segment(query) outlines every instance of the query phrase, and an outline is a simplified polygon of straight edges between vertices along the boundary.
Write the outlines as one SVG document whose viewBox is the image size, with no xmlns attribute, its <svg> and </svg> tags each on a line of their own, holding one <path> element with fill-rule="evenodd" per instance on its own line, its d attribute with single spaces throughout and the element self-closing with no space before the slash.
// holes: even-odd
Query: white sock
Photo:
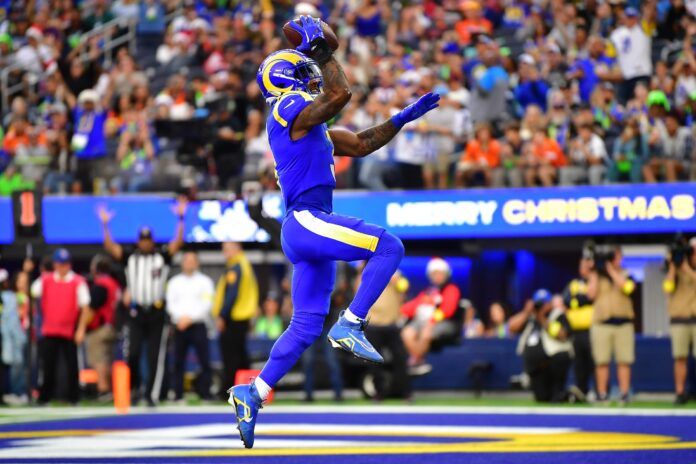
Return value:
<svg viewBox="0 0 696 464">
<path fill-rule="evenodd" d="M 257 376 L 254 382 L 254 385 L 258 392 L 261 399 L 264 400 L 267 398 L 272 389 L 264 380 Z"/>
<path fill-rule="evenodd" d="M 357 316 L 356 316 L 349 308 L 345 311 L 344 316 L 349 322 L 353 323 L 357 323 L 362 321 L 362 319 Z"/>
</svg>

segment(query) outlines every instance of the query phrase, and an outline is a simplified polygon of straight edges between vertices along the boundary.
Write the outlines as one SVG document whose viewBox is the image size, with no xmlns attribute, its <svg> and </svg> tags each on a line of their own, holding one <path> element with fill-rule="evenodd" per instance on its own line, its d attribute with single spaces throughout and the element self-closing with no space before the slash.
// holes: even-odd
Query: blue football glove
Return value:
<svg viewBox="0 0 696 464">
<path fill-rule="evenodd" d="M 300 24 L 299 25 L 294 21 L 290 21 L 290 26 L 298 32 L 302 37 L 302 43 L 296 47 L 297 50 L 304 53 L 308 53 L 310 50 L 310 45 L 312 41 L 318 38 L 324 38 L 321 22 L 319 19 L 314 18 L 304 15 L 299 17 Z"/>
<path fill-rule="evenodd" d="M 440 98 L 440 94 L 429 92 L 421 97 L 415 102 L 402 110 L 391 118 L 394 125 L 399 129 L 409 122 L 419 118 L 429 111 L 439 106 L 438 102 Z"/>
</svg>

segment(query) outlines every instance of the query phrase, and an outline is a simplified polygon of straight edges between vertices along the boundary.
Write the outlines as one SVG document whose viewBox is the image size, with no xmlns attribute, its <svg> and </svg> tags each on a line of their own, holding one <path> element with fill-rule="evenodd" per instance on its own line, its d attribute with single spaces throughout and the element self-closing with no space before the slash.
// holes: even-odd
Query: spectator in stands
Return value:
<svg viewBox="0 0 696 464">
<path fill-rule="evenodd" d="M 425 122 L 419 121 L 414 121 L 405 125 L 401 131 L 394 137 L 394 156 L 400 176 L 398 187 L 409 189 L 421 189 L 424 185 L 424 177 L 423 166 L 426 160 L 426 155 L 428 152 Z"/>
<path fill-rule="evenodd" d="M 534 294 L 532 299 L 527 301 L 523 310 L 511 317 L 509 322 L 510 330 L 515 333 L 521 333 L 516 352 L 524 358 L 525 371 L 529 376 L 534 397 L 537 402 L 547 402 L 558 403 L 566 400 L 566 383 L 572 356 L 571 327 L 564 313 L 563 307 L 554 306 L 551 293 L 545 289 L 539 289 Z"/>
<path fill-rule="evenodd" d="M 456 23 L 455 28 L 459 36 L 461 45 L 468 45 L 471 41 L 473 35 L 482 33 L 489 34 L 493 31 L 493 25 L 488 19 L 483 16 L 482 8 L 481 4 L 476 1 L 470 0 L 466 0 L 460 4 L 464 18 L 460 21 Z"/>
<path fill-rule="evenodd" d="M 654 75 L 651 77 L 650 88 L 660 90 L 671 96 L 674 95 L 676 73 L 675 75 L 664 60 L 655 61 L 654 68 Z"/>
<path fill-rule="evenodd" d="M 524 53 L 519 57 L 519 82 L 514 91 L 515 100 L 521 109 L 519 115 L 524 114 L 524 110 L 530 105 L 536 105 L 540 107 L 542 111 L 546 111 L 547 105 L 547 94 L 549 90 L 549 86 L 540 76 L 535 59 L 529 54 Z"/>
<path fill-rule="evenodd" d="M 181 263 L 181 273 L 175 276 L 168 282 L 166 294 L 166 307 L 174 328 L 174 380 L 175 400 L 180 402 L 183 398 L 183 390 L 187 353 L 190 347 L 194 348 L 201 370 L 196 383 L 196 389 L 200 398 L 206 400 L 210 398 L 211 374 L 209 346 L 206 322 L 210 316 L 214 289 L 214 285 L 211 278 L 199 271 L 198 255 L 194 252 L 189 251 L 184 253 Z"/>
<path fill-rule="evenodd" d="M 680 126 L 679 118 L 676 112 L 669 112 L 665 118 L 664 123 L 664 130 L 660 130 L 659 147 L 659 151 L 655 152 L 651 152 L 651 156 L 643 167 L 643 175 L 646 182 L 657 182 L 658 177 L 664 176 L 664 179 L 669 182 L 674 182 L 678 180 L 680 174 L 687 172 L 687 163 L 691 157 L 694 147 L 692 132 L 689 128 Z"/>
<path fill-rule="evenodd" d="M 522 187 L 523 183 L 522 173 L 524 154 L 527 148 L 527 144 L 522 138 L 520 134 L 520 127 L 518 121 L 511 121 L 506 124 L 504 131 L 504 136 L 501 140 L 501 148 L 500 153 L 501 165 L 503 172 L 503 179 L 506 184 L 511 187 Z"/>
<path fill-rule="evenodd" d="M 98 41 L 94 38 L 88 42 L 82 43 L 75 47 L 62 59 L 58 61 L 58 65 L 60 73 L 54 76 L 62 79 L 60 89 L 67 99 L 73 99 L 84 91 L 95 88 L 97 86 L 100 70 L 97 64 L 97 60 L 99 56 L 99 46 Z M 89 47 L 88 58 L 86 62 L 82 60 L 80 55 L 85 47 Z"/>
<path fill-rule="evenodd" d="M 508 74 L 500 64 L 500 57 L 499 52 L 491 42 L 489 38 L 479 38 L 478 40 L 485 43 L 481 57 L 481 63 L 472 72 L 471 103 L 470 107 L 472 122 L 488 122 L 498 126 L 508 118 L 508 114 L 506 106 L 506 94 L 508 90 Z"/>
<path fill-rule="evenodd" d="M 22 116 L 15 116 L 13 119 L 3 140 L 3 149 L 10 157 L 14 157 L 20 147 L 27 146 L 29 143 L 29 135 L 33 129 L 26 118 Z"/>
<path fill-rule="evenodd" d="M 193 115 L 194 108 L 191 95 L 187 91 L 186 86 L 186 82 L 183 76 L 177 74 L 170 77 L 168 81 L 167 86 L 160 96 L 167 96 L 169 100 L 167 118 L 174 120 L 185 120 L 190 119 Z"/>
<path fill-rule="evenodd" d="M 58 366 L 62 361 L 67 390 L 67 401 L 73 404 L 77 403 L 79 396 L 77 346 L 82 340 L 76 338 L 76 329 L 79 320 L 88 314 L 90 301 L 89 289 L 85 280 L 71 270 L 71 256 L 66 249 L 60 248 L 53 253 L 54 272 L 44 272 L 31 286 L 32 297 L 41 299 L 41 315 L 42 319 L 40 349 L 42 380 L 40 387 L 39 404 L 45 404 L 53 399 L 58 387 Z"/>
<path fill-rule="evenodd" d="M 121 291 L 119 283 L 111 275 L 111 267 L 108 258 L 102 255 L 95 255 L 90 264 L 90 277 L 88 282 L 90 291 L 90 303 L 88 311 L 88 317 L 81 319 L 82 324 L 78 328 L 76 336 L 77 341 L 84 339 L 86 348 L 87 362 L 97 373 L 97 392 L 101 401 L 108 401 L 112 400 L 111 389 L 111 370 L 114 358 L 114 353 L 117 336 L 115 325 L 116 308 L 121 298 Z"/>
<path fill-rule="evenodd" d="M 4 68 L 10 64 L 10 58 L 13 52 L 13 43 L 12 36 L 6 32 L 2 31 L 0 34 L 0 67 Z"/>
<path fill-rule="evenodd" d="M 284 330 L 284 323 L 280 313 L 280 304 L 277 293 L 269 291 L 261 306 L 261 315 L 254 320 L 254 337 L 267 340 L 277 340 Z"/>
<path fill-rule="evenodd" d="M 606 55 L 606 48 L 604 39 L 598 35 L 592 35 L 588 40 L 587 51 L 587 55 L 575 61 L 569 72 L 568 77 L 572 79 L 577 79 L 580 100 L 585 103 L 589 103 L 592 95 L 596 87 L 603 81 L 612 81 L 617 79 L 620 75 L 614 60 Z"/>
<path fill-rule="evenodd" d="M 548 136 L 545 128 L 537 128 L 530 142 L 529 150 L 524 161 L 525 167 L 525 182 L 527 186 L 535 186 L 538 180 L 542 186 L 553 186 L 558 176 L 559 169 L 567 164 L 565 156 L 559 144 L 553 139 Z"/>
<path fill-rule="evenodd" d="M 408 398 L 411 394 L 411 384 L 408 375 L 408 355 L 401 336 L 401 330 L 398 324 L 401 317 L 400 309 L 409 286 L 409 282 L 398 270 L 392 277 L 388 285 L 370 309 L 370 323 L 366 329 L 366 334 L 377 350 L 381 353 L 390 352 L 391 360 L 387 366 L 381 366 L 373 369 L 376 397 L 379 399 L 389 397 L 395 397 Z M 362 274 L 359 273 L 354 284 L 355 289 L 359 286 Z M 386 381 L 390 375 L 391 382 Z"/>
<path fill-rule="evenodd" d="M 484 336 L 485 328 L 481 320 L 477 316 L 477 312 L 471 301 L 467 299 L 463 299 L 460 301 L 460 305 L 464 310 L 463 338 L 478 338 Z"/>
<path fill-rule="evenodd" d="M 21 171 L 23 178 L 40 185 L 48 171 L 51 160 L 49 149 L 47 142 L 46 131 L 44 127 L 39 126 L 34 128 L 28 128 L 27 139 L 26 144 L 19 144 L 16 149 L 15 154 L 14 161 Z"/>
<path fill-rule="evenodd" d="M 51 158 L 49 166 L 49 171 L 43 180 L 44 192 L 53 193 L 67 193 L 71 188 L 73 179 L 68 137 L 69 123 L 67 112 L 67 107 L 61 103 L 55 103 L 48 108 L 48 121 L 46 131 L 46 138 L 48 145 Z"/>
<path fill-rule="evenodd" d="M 84 30 L 85 32 L 105 24 L 111 21 L 115 18 L 109 7 L 110 2 L 106 0 L 94 0 L 91 13 L 84 20 Z"/>
<path fill-rule="evenodd" d="M 612 32 L 610 38 L 616 51 L 618 64 L 623 78 L 619 88 L 619 102 L 626 103 L 633 94 L 635 86 L 641 82 L 648 84 L 653 71 L 651 59 L 651 38 L 641 23 L 639 11 L 632 6 L 627 6 L 624 10 L 622 16 L 622 24 Z M 652 19 L 649 17 L 645 17 L 646 22 Z"/>
<path fill-rule="evenodd" d="M 560 169 L 559 184 L 564 185 L 572 185 L 582 181 L 589 180 L 589 185 L 598 185 L 602 183 L 606 170 L 606 163 L 608 159 L 606 148 L 603 141 L 593 130 L 592 126 L 583 123 L 578 129 L 578 136 L 570 142 L 569 165 L 565 166 Z"/>
<path fill-rule="evenodd" d="M 449 90 L 446 86 L 442 88 L 440 106 L 424 116 L 428 132 L 428 142 L 433 158 L 425 165 L 425 187 L 444 189 L 449 188 L 449 173 L 455 151 L 455 139 L 460 136 L 463 128 L 452 123 L 457 120 L 459 109 L 457 103 L 449 98 Z"/>
<path fill-rule="evenodd" d="M 574 4 L 557 4 L 556 8 L 552 8 L 553 20 L 553 27 L 547 38 L 555 43 L 564 50 L 570 51 L 575 43 L 577 29 L 576 24 L 577 12 Z"/>
<path fill-rule="evenodd" d="M 15 192 L 34 188 L 34 183 L 24 178 L 17 168 L 15 164 L 11 162 L 0 175 L 0 197 L 6 197 L 10 196 Z"/>
<path fill-rule="evenodd" d="M 566 308 L 566 316 L 572 330 L 572 339 L 574 355 L 574 369 L 575 385 L 580 394 L 576 394 L 576 401 L 584 401 L 589 391 L 589 385 L 594 373 L 594 365 L 591 348 L 590 337 L 590 329 L 593 317 L 593 302 L 588 296 L 588 281 L 592 268 L 592 255 L 585 250 L 579 264 L 578 277 L 572 280 L 566 287 L 563 294 L 563 301 Z"/>
<path fill-rule="evenodd" d="M 596 368 L 595 372 L 598 401 L 603 402 L 608 401 L 609 374 L 609 364 L 613 356 L 617 364 L 617 374 L 622 403 L 628 403 L 631 377 L 631 366 L 635 360 L 634 312 L 631 297 L 636 285 L 626 270 L 621 267 L 622 257 L 621 249 L 617 245 L 605 253 L 603 249 L 599 255 L 595 252 L 593 271 L 589 274 L 587 295 L 594 303 L 593 319 L 590 335 L 593 357 Z"/>
<path fill-rule="evenodd" d="M 25 373 L 25 355 L 28 338 L 21 321 L 20 306 L 20 297 L 17 292 L 16 283 L 11 281 L 9 274 L 5 269 L 0 268 L 0 370 L 7 368 L 9 382 L 5 382 L 0 373 L 0 381 L 4 381 L 0 389 L 0 400 L 6 384 L 10 385 L 9 393 L 22 402 L 26 402 L 27 397 L 24 379 Z"/>
<path fill-rule="evenodd" d="M 629 181 L 634 183 L 641 182 L 642 178 L 643 164 L 649 153 L 647 141 L 647 136 L 641 132 L 639 122 L 637 118 L 630 118 L 626 123 L 619 137 L 615 140 L 612 155 L 607 173 L 607 177 L 610 182 Z"/>
<path fill-rule="evenodd" d="M 114 191 L 140 192 L 148 190 L 151 186 L 154 167 L 155 150 L 147 123 L 142 119 L 133 125 L 129 125 L 126 129 L 121 132 L 116 158 L 120 166 L 120 171 L 117 177 L 112 179 L 111 186 Z"/>
<path fill-rule="evenodd" d="M 216 98 L 209 103 L 212 110 L 209 120 L 216 129 L 216 134 L 212 141 L 212 152 L 215 163 L 219 186 L 224 189 L 235 187 L 233 183 L 241 173 L 245 162 L 245 136 L 248 123 L 248 114 L 250 110 L 250 106 L 242 85 L 241 77 L 237 74 L 229 74 L 225 72 L 223 77 L 216 76 L 213 80 L 221 80 L 221 91 L 216 93 Z"/>
<path fill-rule="evenodd" d="M 409 372 L 413 375 L 422 375 L 427 373 L 433 368 L 425 362 L 425 357 L 434 342 L 445 343 L 455 340 L 461 334 L 461 323 L 462 317 L 458 314 L 460 295 L 460 290 L 451 280 L 451 267 L 443 258 L 433 258 L 428 262 L 426 273 L 431 285 L 401 307 L 401 312 L 409 321 L 401 333 L 404 344 L 410 356 L 409 363 Z"/>
<path fill-rule="evenodd" d="M 689 397 L 686 385 L 688 367 L 687 362 L 690 352 L 690 346 L 696 346 L 696 331 L 693 323 L 696 311 L 696 240 L 692 239 L 690 243 L 678 242 L 678 247 L 673 247 L 670 255 L 667 273 L 663 283 L 663 289 L 667 297 L 667 308 L 670 320 L 670 333 L 672 349 L 672 355 L 674 360 L 675 404 L 682 405 L 688 403 Z"/>
<path fill-rule="evenodd" d="M 101 105 L 99 96 L 95 90 L 85 90 L 78 95 L 77 104 L 73 111 L 74 131 L 71 141 L 71 147 L 77 160 L 77 170 L 76 177 L 82 191 L 93 192 L 94 181 L 98 176 L 103 166 L 103 161 L 107 154 L 106 145 L 105 124 L 107 115 Z"/>
<path fill-rule="evenodd" d="M 549 89 L 560 89 L 565 88 L 570 84 L 567 76 L 570 66 L 562 52 L 561 48 L 556 44 L 552 42 L 546 45 L 545 57 L 540 64 L 540 75 L 546 83 L 548 83 Z"/>
<path fill-rule="evenodd" d="M 240 244 L 233 242 L 224 242 L 222 246 L 222 253 L 226 260 L 225 271 L 218 281 L 216 289 L 212 312 L 219 334 L 220 351 L 224 367 L 223 386 L 231 386 L 235 384 L 236 371 L 250 367 L 246 345 L 251 320 L 255 315 L 258 308 L 258 301 L 259 297 L 257 280 L 253 269 Z M 221 398 L 226 398 L 226 387 L 221 390 Z"/>
<path fill-rule="evenodd" d="M 476 125 L 474 138 L 467 143 L 466 149 L 457 165 L 457 173 L 456 182 L 457 186 L 462 187 L 477 185 L 489 186 L 493 185 L 496 179 L 496 186 L 501 184 L 500 178 L 503 172 L 499 170 L 501 151 L 501 145 L 497 140 L 493 138 L 491 125 L 485 122 L 481 122 Z"/>
<path fill-rule="evenodd" d="M 564 95 L 561 90 L 553 90 L 549 96 L 549 109 L 547 113 L 548 117 L 548 136 L 557 141 L 563 150 L 567 150 L 573 134 L 572 118 Z"/>
<path fill-rule="evenodd" d="M 624 117 L 624 107 L 617 102 L 614 86 L 609 82 L 603 82 L 595 91 L 591 99 L 591 104 L 595 126 L 599 129 L 599 134 L 606 139 L 607 143 L 613 143 L 614 138 L 617 136 L 620 129 L 620 125 Z"/>
<path fill-rule="evenodd" d="M 689 104 L 690 97 L 696 90 L 696 58 L 694 55 L 691 44 L 691 36 L 689 35 L 683 50 L 684 56 L 679 59 L 674 63 L 671 74 L 676 77 L 674 93 L 674 100 L 677 108 L 682 108 Z M 691 26 L 689 29 L 693 30 L 695 26 Z"/>
<path fill-rule="evenodd" d="M 510 332 L 508 324 L 508 309 L 502 302 L 494 302 L 489 306 L 488 321 L 488 325 L 485 332 L 485 335 L 490 338 L 506 338 L 510 336 Z"/>
<path fill-rule="evenodd" d="M 56 64 L 53 55 L 53 50 L 44 43 L 44 35 L 42 31 L 39 27 L 31 26 L 25 34 L 26 44 L 18 50 L 14 58 L 14 62 L 19 65 L 21 69 L 37 77 L 47 70 L 55 68 Z"/>
</svg>

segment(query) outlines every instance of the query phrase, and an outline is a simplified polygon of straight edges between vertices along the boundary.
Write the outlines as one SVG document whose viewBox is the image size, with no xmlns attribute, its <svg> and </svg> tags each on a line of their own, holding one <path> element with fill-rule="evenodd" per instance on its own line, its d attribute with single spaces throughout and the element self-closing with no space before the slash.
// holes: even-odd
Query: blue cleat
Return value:
<svg viewBox="0 0 696 464">
<path fill-rule="evenodd" d="M 246 448 L 252 448 L 254 443 L 254 431 L 258 412 L 262 407 L 262 401 L 253 383 L 237 385 L 231 388 L 227 391 L 230 395 L 228 401 L 230 405 L 234 406 L 240 437 Z"/>
<path fill-rule="evenodd" d="M 377 364 L 384 364 L 384 359 L 375 349 L 365 336 L 364 331 L 367 321 L 362 321 L 357 323 L 353 323 L 347 320 L 344 316 L 344 311 L 342 311 L 338 320 L 329 331 L 328 335 L 328 339 L 333 348 L 341 349 L 348 352 L 361 359 Z"/>
</svg>

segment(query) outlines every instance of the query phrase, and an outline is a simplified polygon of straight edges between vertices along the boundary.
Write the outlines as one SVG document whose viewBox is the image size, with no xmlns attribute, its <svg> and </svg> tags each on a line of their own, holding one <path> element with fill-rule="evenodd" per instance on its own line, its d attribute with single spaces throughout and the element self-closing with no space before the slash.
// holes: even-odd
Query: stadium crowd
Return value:
<svg viewBox="0 0 696 464">
<path fill-rule="evenodd" d="M 98 192 L 242 189 L 243 182 L 259 180 L 265 188 L 274 189 L 272 158 L 264 129 L 265 105 L 254 82 L 257 66 L 268 53 L 286 46 L 279 28 L 297 13 L 323 17 L 340 37 L 339 58 L 344 64 L 354 95 L 349 107 L 333 123 L 359 130 L 385 119 L 420 93 L 435 89 L 443 97 L 440 108 L 402 131 L 391 144 L 364 160 L 337 159 L 336 173 L 340 187 L 359 187 L 371 189 L 542 185 L 695 179 L 693 111 L 696 107 L 696 63 L 692 38 L 696 32 L 693 4 L 679 0 L 603 0 L 580 2 L 513 0 L 460 1 L 314 0 L 298 3 L 281 0 L 245 1 L 22 0 L 0 2 L 0 63 L 3 68 L 3 115 L 0 136 L 0 195 L 35 185 L 47 192 Z M 128 37 L 128 20 L 135 22 L 137 35 L 112 50 L 113 38 Z M 9 95 L 8 84 L 20 86 Z"/>
</svg>

